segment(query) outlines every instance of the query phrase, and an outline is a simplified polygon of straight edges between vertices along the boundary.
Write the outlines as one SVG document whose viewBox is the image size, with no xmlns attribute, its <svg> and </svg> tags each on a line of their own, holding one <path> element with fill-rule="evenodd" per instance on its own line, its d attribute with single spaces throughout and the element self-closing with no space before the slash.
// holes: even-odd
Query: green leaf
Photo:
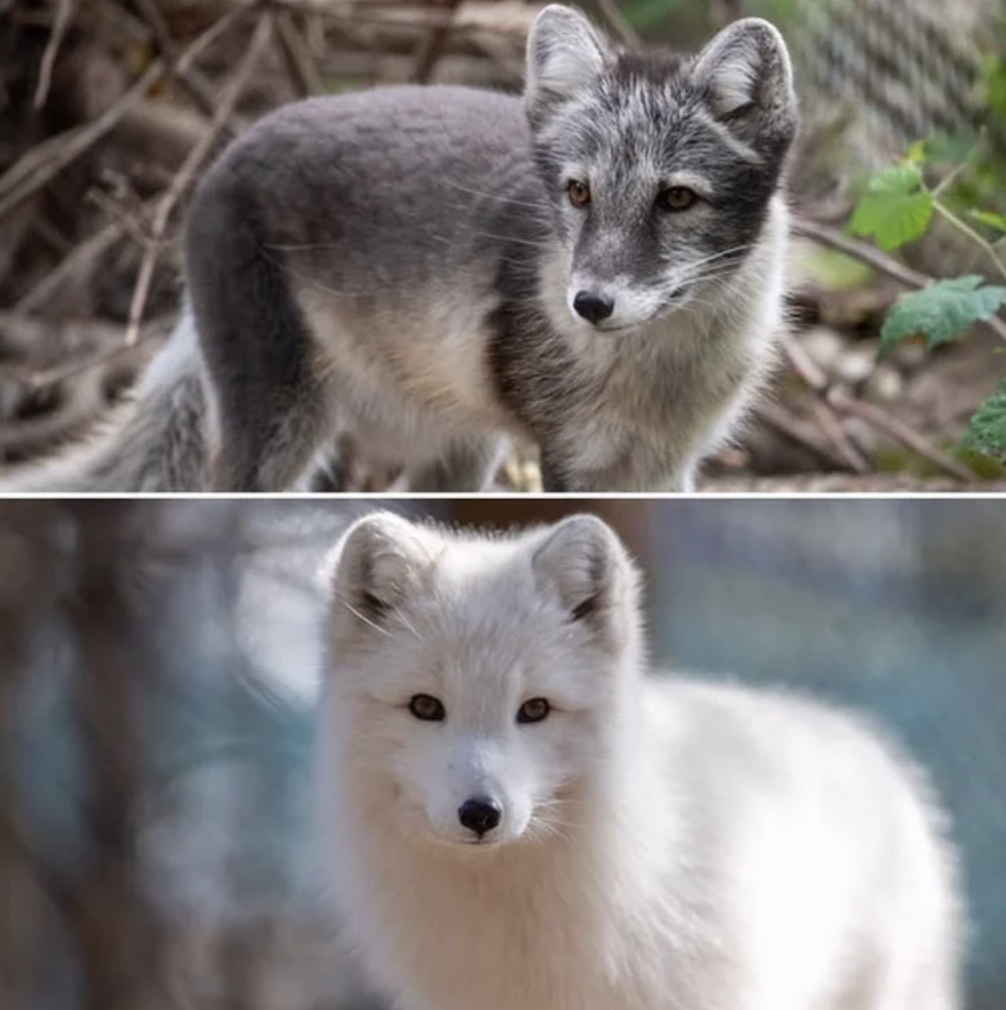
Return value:
<svg viewBox="0 0 1006 1010">
<path fill-rule="evenodd" d="M 873 237 L 880 248 L 885 251 L 892 251 L 922 237 L 928 229 L 934 213 L 933 199 L 928 192 L 919 192 L 912 194 L 866 194 L 857 207 L 850 225 L 853 234 L 863 237 Z"/>
<path fill-rule="evenodd" d="M 902 164 L 882 171 L 871 179 L 866 193 L 857 206 L 849 227 L 853 234 L 864 237 L 873 237 L 880 248 L 888 252 L 922 237 L 928 229 L 934 213 L 934 200 L 929 192 L 921 188 L 923 174 L 917 164 Z"/>
<path fill-rule="evenodd" d="M 873 176 L 869 183 L 867 192 L 871 194 L 882 194 L 895 195 L 912 193 L 919 189 L 922 182 L 922 172 L 919 166 L 915 164 L 902 164 L 885 169 Z"/>
<path fill-rule="evenodd" d="M 930 163 L 940 163 L 955 164 L 965 161 L 980 138 L 975 131 L 969 128 L 965 128 L 956 134 L 938 133 L 929 138 L 926 147 L 927 158 Z"/>
<path fill-rule="evenodd" d="M 973 322 L 990 318 L 1006 301 L 1006 288 L 986 285 L 982 277 L 971 275 L 939 281 L 921 290 L 901 297 L 889 311 L 881 331 L 881 352 L 885 351 L 907 337 L 925 334 L 929 350 L 956 337 Z"/>
<path fill-rule="evenodd" d="M 975 450 L 1006 463 L 1006 380 L 1003 380 L 998 389 L 982 403 L 972 418 L 961 442 L 962 448 Z"/>
<path fill-rule="evenodd" d="M 981 223 L 987 226 L 1006 234 L 1006 216 L 987 211 L 977 210 L 970 210 L 969 216 Z"/>
</svg>

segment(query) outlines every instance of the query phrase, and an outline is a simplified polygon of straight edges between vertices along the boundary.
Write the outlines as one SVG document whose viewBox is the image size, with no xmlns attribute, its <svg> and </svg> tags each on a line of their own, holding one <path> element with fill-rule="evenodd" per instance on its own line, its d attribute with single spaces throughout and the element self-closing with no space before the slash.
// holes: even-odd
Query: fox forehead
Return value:
<svg viewBox="0 0 1006 1010">
<path fill-rule="evenodd" d="M 400 704 L 414 693 L 432 693 L 449 706 L 459 706 L 467 718 L 497 720 L 497 714 L 535 696 L 543 696 L 572 711 L 593 707 L 604 694 L 608 675 L 603 660 L 582 628 L 566 624 L 562 613 L 539 598 L 506 601 L 473 587 L 466 595 L 433 593 L 399 608 L 386 625 L 390 638 L 378 640 L 370 673 L 363 679 L 368 691 L 385 703 Z"/>
<path fill-rule="evenodd" d="M 628 180 L 649 177 L 662 181 L 672 172 L 698 172 L 715 175 L 716 166 L 725 163 L 757 164 L 756 155 L 736 142 L 695 102 L 676 105 L 621 100 L 609 113 L 600 111 L 601 101 L 587 92 L 539 133 L 538 142 L 546 157 L 551 153 L 560 163 L 580 162 L 586 167 Z"/>
<path fill-rule="evenodd" d="M 514 629 L 506 640 L 489 641 L 486 637 L 447 636 L 439 643 L 415 644 L 391 662 L 382 662 L 380 657 L 357 687 L 379 703 L 400 707 L 416 694 L 431 694 L 445 705 L 448 721 L 459 720 L 468 728 L 495 728 L 515 722 L 517 708 L 530 698 L 543 697 L 561 711 L 578 712 L 596 707 L 605 698 L 608 678 L 586 655 L 578 659 L 574 651 L 567 654 L 545 647 L 533 650 L 519 642 L 519 632 Z"/>
</svg>

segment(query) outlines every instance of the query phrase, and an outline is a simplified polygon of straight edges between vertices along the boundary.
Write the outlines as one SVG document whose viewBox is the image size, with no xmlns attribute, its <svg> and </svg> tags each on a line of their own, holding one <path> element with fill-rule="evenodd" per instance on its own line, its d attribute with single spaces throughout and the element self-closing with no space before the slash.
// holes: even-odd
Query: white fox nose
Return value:
<svg viewBox="0 0 1006 1010">
<path fill-rule="evenodd" d="M 496 801 L 487 797 L 475 797 L 465 801 L 458 809 L 458 817 L 461 824 L 466 828 L 476 833 L 480 838 L 498 826 L 502 819 L 502 809 Z"/>
<path fill-rule="evenodd" d="M 596 324 L 610 317 L 613 313 L 615 304 L 614 299 L 600 293 L 585 291 L 579 291 L 573 299 L 573 307 L 576 313 L 590 322 Z"/>
</svg>

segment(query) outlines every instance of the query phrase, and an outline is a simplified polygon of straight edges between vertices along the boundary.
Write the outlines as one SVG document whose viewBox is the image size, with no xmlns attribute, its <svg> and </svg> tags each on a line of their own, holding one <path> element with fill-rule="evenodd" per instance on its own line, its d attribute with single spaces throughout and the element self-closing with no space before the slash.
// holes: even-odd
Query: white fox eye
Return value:
<svg viewBox="0 0 1006 1010">
<path fill-rule="evenodd" d="M 539 697 L 528 700 L 520 707 L 517 714 L 517 723 L 535 723 L 543 721 L 549 714 L 551 710 L 550 703 L 544 698 Z"/>
<path fill-rule="evenodd" d="M 446 716 L 445 708 L 437 698 L 426 694 L 416 694 L 409 700 L 409 710 L 414 717 L 423 721 L 443 721 Z"/>
</svg>

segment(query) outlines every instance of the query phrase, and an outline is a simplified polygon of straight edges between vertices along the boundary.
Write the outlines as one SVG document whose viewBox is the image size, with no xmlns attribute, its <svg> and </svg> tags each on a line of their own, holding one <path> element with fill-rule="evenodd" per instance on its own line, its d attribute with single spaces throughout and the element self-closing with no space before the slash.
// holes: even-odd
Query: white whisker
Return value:
<svg viewBox="0 0 1006 1010">
<path fill-rule="evenodd" d="M 509 197 L 473 188 L 467 187 L 448 179 L 438 179 L 439 184 L 450 187 L 469 194 L 482 197 L 490 200 L 518 205 L 546 211 L 551 209 L 546 202 L 524 200 L 519 198 Z"/>
<path fill-rule="evenodd" d="M 370 619 L 342 597 L 340 595 L 336 600 L 360 620 L 382 634 L 389 638 L 394 637 L 387 629 L 383 628 Z"/>
</svg>

